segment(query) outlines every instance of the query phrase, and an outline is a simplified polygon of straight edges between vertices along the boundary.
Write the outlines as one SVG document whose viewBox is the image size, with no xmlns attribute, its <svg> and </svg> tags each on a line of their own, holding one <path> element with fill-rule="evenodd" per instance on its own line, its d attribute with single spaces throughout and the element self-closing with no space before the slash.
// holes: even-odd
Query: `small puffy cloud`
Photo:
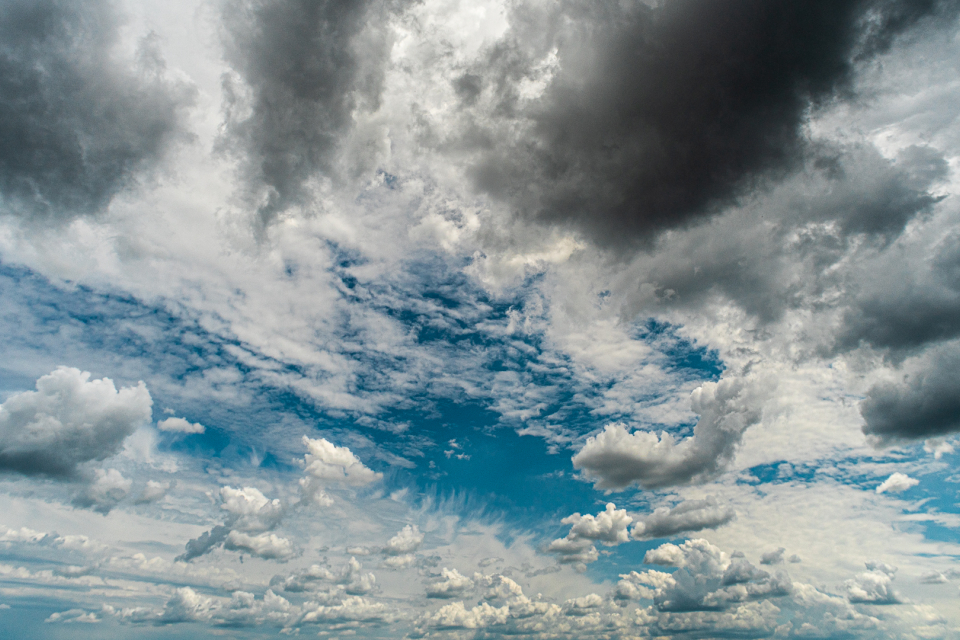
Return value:
<svg viewBox="0 0 960 640">
<path fill-rule="evenodd" d="M 573 525 L 565 537 L 553 541 L 547 546 L 547 551 L 558 555 L 560 564 L 572 564 L 580 571 L 585 570 L 585 565 L 597 560 L 599 556 L 593 542 L 598 541 L 607 546 L 614 546 L 629 541 L 627 527 L 633 521 L 624 509 L 616 509 L 615 503 L 608 503 L 603 511 L 595 516 L 576 513 L 563 519 L 561 523 Z"/>
<path fill-rule="evenodd" d="M 132 482 L 115 469 L 104 470 L 99 468 L 95 472 L 95 478 L 87 487 L 74 497 L 73 504 L 84 508 L 88 508 L 106 515 L 111 510 L 124 498 L 128 495 Z"/>
<path fill-rule="evenodd" d="M 90 380 L 91 373 L 68 367 L 60 367 L 53 372 L 37 379 L 36 390 L 15 394 L 0 406 L 0 469 L 31 475 L 71 476 L 76 474 L 78 465 L 95 460 L 103 460 L 119 452 L 125 439 L 140 425 L 151 420 L 152 399 L 143 381 L 135 387 L 124 387 L 118 391 L 111 379 Z"/>
<path fill-rule="evenodd" d="M 944 455 L 954 453 L 955 449 L 952 443 L 941 439 L 930 439 L 924 442 L 924 451 L 933 454 L 936 460 L 940 460 Z"/>
<path fill-rule="evenodd" d="M 349 596 L 340 603 L 335 605 L 320 605 L 306 612 L 302 618 L 302 623 L 344 623 L 367 622 L 385 622 L 391 620 L 391 614 L 384 604 L 358 596 Z"/>
<path fill-rule="evenodd" d="M 224 542 L 224 549 L 251 553 L 249 554 L 265 559 L 286 560 L 296 555 L 296 550 L 289 540 L 271 533 L 266 533 L 254 536 L 238 531 L 231 531 Z"/>
<path fill-rule="evenodd" d="M 673 508 L 660 507 L 648 516 L 640 519 L 631 531 L 631 535 L 634 539 L 645 540 L 667 537 L 683 533 L 699 531 L 706 529 L 714 529 L 731 521 L 737 514 L 729 507 L 721 508 L 713 497 L 699 500 L 688 500 Z"/>
<path fill-rule="evenodd" d="M 844 583 L 844 587 L 846 591 L 848 600 L 853 603 L 881 605 L 890 604 L 898 604 L 902 602 L 900 596 L 893 590 L 892 585 L 896 568 L 890 566 L 883 563 L 873 562 L 866 565 L 868 571 L 860 574 Z"/>
<path fill-rule="evenodd" d="M 624 509 L 617 510 L 614 503 L 608 503 L 604 511 L 595 516 L 589 515 L 581 516 L 578 512 L 563 519 L 562 523 L 572 525 L 568 538 L 580 538 L 598 541 L 608 546 L 614 546 L 629 540 L 627 529 L 632 520 Z"/>
<path fill-rule="evenodd" d="M 424 539 L 424 534 L 421 533 L 416 525 L 405 525 L 398 533 L 388 540 L 387 544 L 382 550 L 383 554 L 389 556 L 400 556 L 412 553 L 420 547 Z"/>
<path fill-rule="evenodd" d="M 219 525 L 186 543 L 184 552 L 176 560 L 188 561 L 205 554 L 225 544 L 233 532 L 258 533 L 271 530 L 279 523 L 285 512 L 283 504 L 277 499 L 270 500 L 254 487 L 233 488 L 227 485 L 220 489 L 221 507 L 228 515 L 223 525 Z M 246 539 L 234 537 L 234 541 Z"/>
<path fill-rule="evenodd" d="M 416 556 L 412 554 L 402 554 L 404 555 L 390 556 L 386 557 L 383 561 L 383 565 L 392 569 L 402 569 L 411 566 L 416 563 Z"/>
<path fill-rule="evenodd" d="M 898 493 L 906 490 L 918 485 L 920 481 L 900 472 L 895 472 L 880 484 L 876 489 L 876 493 L 880 494 L 885 492 Z"/>
<path fill-rule="evenodd" d="M 593 480 L 597 489 L 620 490 L 636 483 L 645 488 L 659 488 L 677 485 L 705 482 L 722 472 L 732 460 L 745 430 L 760 420 L 758 389 L 738 378 L 703 385 L 691 394 L 691 409 L 700 416 L 692 436 L 679 441 L 665 431 L 660 436 L 648 431 L 631 432 L 622 423 L 610 424 L 598 435 L 588 438 L 584 446 L 572 459 L 575 468 L 583 471 L 585 477 Z"/>
<path fill-rule="evenodd" d="M 451 569 L 443 568 L 440 579 L 427 584 L 426 591 L 428 598 L 445 599 L 449 599 L 457 597 L 461 597 L 467 592 L 473 589 L 474 585 L 473 581 L 469 578 L 460 574 L 456 569 Z"/>
<path fill-rule="evenodd" d="M 312 502 L 320 506 L 330 506 L 332 501 L 323 490 L 324 485 L 335 484 L 343 484 L 351 486 L 365 486 L 381 479 L 384 474 L 368 469 L 349 448 L 335 445 L 323 438 L 313 439 L 303 436 L 302 441 L 307 450 L 302 463 L 305 473 L 300 482 L 303 501 Z"/>
<path fill-rule="evenodd" d="M 66 611 L 53 613 L 48 618 L 43 621 L 46 623 L 97 623 L 102 620 L 94 613 L 85 611 L 81 609 L 71 609 Z"/>
<path fill-rule="evenodd" d="M 157 422 L 158 429 L 162 431 L 169 432 L 187 434 L 201 434 L 205 432 L 205 427 L 199 423 L 191 423 L 182 418 L 174 417 Z"/>
<path fill-rule="evenodd" d="M 298 593 L 316 590 L 325 584 L 331 584 L 342 585 L 347 595 L 366 595 L 376 590 L 376 578 L 374 574 L 362 572 L 362 564 L 352 557 L 336 573 L 325 566 L 315 564 L 305 569 L 299 570 L 288 576 L 276 576 L 270 581 L 271 586 L 278 586 L 288 592 Z"/>
<path fill-rule="evenodd" d="M 213 605 L 213 601 L 209 598 L 204 597 L 189 587 L 183 587 L 176 590 L 174 594 L 166 603 L 162 611 L 155 621 L 159 624 L 167 624 L 198 621 L 204 619 Z"/>
<path fill-rule="evenodd" d="M 231 514 L 230 525 L 232 529 L 247 531 L 261 531 L 271 529 L 279 522 L 283 514 L 283 507 L 279 499 L 270 500 L 254 487 L 233 488 L 229 486 L 225 486 L 220 489 L 221 508 Z"/>
<path fill-rule="evenodd" d="M 165 497 L 173 485 L 168 482 L 162 482 L 149 480 L 140 495 L 135 501 L 136 504 L 147 504 L 159 501 Z"/>
<path fill-rule="evenodd" d="M 785 548 L 781 547 L 776 550 L 766 552 L 761 555 L 761 564 L 767 565 L 782 564 L 784 559 Z"/>
</svg>

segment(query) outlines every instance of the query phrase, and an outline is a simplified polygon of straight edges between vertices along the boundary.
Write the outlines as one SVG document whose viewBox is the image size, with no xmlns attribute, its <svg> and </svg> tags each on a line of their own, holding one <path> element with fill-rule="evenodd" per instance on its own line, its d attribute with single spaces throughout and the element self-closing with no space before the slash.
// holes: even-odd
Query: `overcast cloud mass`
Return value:
<svg viewBox="0 0 960 640">
<path fill-rule="evenodd" d="M 171 2 L 0 1 L 0 626 L 15 638 L 256 638 L 292 635 L 374 638 L 960 638 L 960 381 L 960 2 L 953 0 L 628 0 L 614 4 L 568 0 L 175 0 Z"/>
</svg>

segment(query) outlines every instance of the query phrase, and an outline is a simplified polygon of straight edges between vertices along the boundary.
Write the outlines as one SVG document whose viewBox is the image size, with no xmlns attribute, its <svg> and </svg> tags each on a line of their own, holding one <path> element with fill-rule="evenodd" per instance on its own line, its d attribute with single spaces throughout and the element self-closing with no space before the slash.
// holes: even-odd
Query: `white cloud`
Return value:
<svg viewBox="0 0 960 640">
<path fill-rule="evenodd" d="M 330 506 L 333 502 L 322 489 L 327 484 L 342 484 L 352 486 L 364 486 L 382 479 L 383 474 L 372 470 L 364 465 L 360 460 L 348 447 L 335 445 L 323 438 L 313 439 L 303 436 L 302 441 L 308 451 L 303 460 L 305 475 L 300 481 L 301 490 L 305 500 L 321 506 Z"/>
<path fill-rule="evenodd" d="M 283 514 L 283 506 L 279 499 L 270 500 L 254 487 L 235 488 L 228 486 L 220 488 L 221 508 L 231 514 L 230 524 L 231 528 L 244 531 L 259 531 L 271 529 L 278 523 Z"/>
<path fill-rule="evenodd" d="M 613 546 L 629 541 L 627 529 L 632 520 L 624 509 L 616 509 L 615 503 L 607 503 L 604 511 L 595 516 L 589 514 L 582 516 L 576 513 L 563 519 L 562 523 L 572 525 L 568 538 L 582 538 L 601 542 L 606 545 Z"/>
<path fill-rule="evenodd" d="M 893 590 L 892 586 L 895 570 L 887 565 L 867 563 L 868 571 L 858 574 L 855 578 L 847 580 L 844 584 L 848 599 L 851 603 L 870 604 L 900 604 L 902 600 L 897 592 Z"/>
<path fill-rule="evenodd" d="M 397 534 L 390 538 L 382 550 L 383 554 L 389 556 L 399 556 L 412 553 L 420 547 L 424 539 L 424 534 L 421 533 L 417 525 L 405 525 Z"/>
<path fill-rule="evenodd" d="M 909 477 L 905 474 L 899 472 L 895 472 L 881 483 L 876 489 L 876 493 L 880 494 L 885 492 L 898 493 L 911 488 L 919 484 L 920 480 Z"/>
<path fill-rule="evenodd" d="M 199 423 L 191 423 L 182 418 L 172 417 L 158 422 L 157 426 L 159 430 L 169 432 L 187 434 L 201 434 L 205 432 L 205 427 Z"/>
<path fill-rule="evenodd" d="M 118 391 L 110 378 L 90 381 L 90 373 L 67 367 L 60 367 L 51 373 L 40 377 L 36 383 L 36 390 L 15 394 L 0 406 L 0 468 L 26 474 L 73 475 L 81 463 L 105 459 L 119 452 L 125 439 L 140 425 L 150 420 L 152 400 L 143 381 L 137 387 L 124 387 Z"/>
<path fill-rule="evenodd" d="M 595 488 L 620 490 L 636 482 L 647 489 L 703 482 L 721 473 L 732 460 L 744 430 L 759 421 L 761 416 L 759 386 L 750 384 L 740 379 L 727 379 L 717 383 L 706 383 L 691 394 L 691 409 L 700 416 L 692 436 L 679 441 L 665 431 L 660 436 L 648 431 L 630 432 L 624 424 L 609 424 L 602 433 L 589 438 L 572 460 L 575 468 L 582 470 L 586 477 L 595 481 Z"/>
<path fill-rule="evenodd" d="M 640 517 L 631 532 L 633 539 L 644 540 L 666 537 L 684 533 L 716 528 L 730 522 L 735 516 L 735 512 L 731 507 L 721 508 L 713 497 L 709 497 L 701 500 L 690 499 L 672 508 L 663 507 L 657 508 L 651 515 Z"/>
<path fill-rule="evenodd" d="M 444 567 L 438 580 L 430 582 L 426 585 L 426 593 L 428 598 L 448 599 L 457 597 L 461 597 L 467 592 L 473 589 L 474 585 L 473 581 L 469 578 L 461 574 L 455 569 L 448 569 Z"/>
<path fill-rule="evenodd" d="M 271 533 L 265 533 L 253 536 L 236 530 L 229 533 L 224 543 L 224 549 L 251 553 L 249 554 L 265 559 L 286 560 L 294 556 L 297 552 L 290 540 Z"/>
</svg>

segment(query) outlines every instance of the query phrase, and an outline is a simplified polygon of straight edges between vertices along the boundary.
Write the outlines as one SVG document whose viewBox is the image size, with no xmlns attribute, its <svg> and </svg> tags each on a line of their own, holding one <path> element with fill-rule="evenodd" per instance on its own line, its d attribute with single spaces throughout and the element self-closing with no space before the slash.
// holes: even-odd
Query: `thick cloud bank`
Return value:
<svg viewBox="0 0 960 640">
<path fill-rule="evenodd" d="M 810 110 L 849 90 L 855 63 L 886 49 L 898 34 L 929 19 L 956 14 L 957 2 L 877 0 L 823 0 L 780 3 L 746 0 L 718 3 L 707 0 L 676 0 L 651 7 L 641 2 L 611 4 L 598 8 L 595 3 L 563 2 L 555 13 L 523 7 L 515 18 L 513 35 L 493 50 L 488 68 L 479 68 L 471 77 L 471 101 L 485 90 L 496 94 L 490 101 L 500 117 L 514 112 L 525 125 L 519 135 L 509 134 L 474 167 L 476 183 L 483 189 L 505 199 L 525 215 L 553 222 L 572 223 L 604 244 L 615 245 L 651 239 L 657 232 L 714 212 L 760 185 L 766 177 L 782 175 L 806 155 L 807 143 L 803 128 Z M 534 71 L 552 56 L 558 69 L 540 98 L 526 102 L 516 89 L 522 80 L 545 82 Z M 474 136 L 490 147 L 491 136 Z"/>
<path fill-rule="evenodd" d="M 16 394 L 0 406 L 0 470 L 14 471 L 29 475 L 71 476 L 77 472 L 78 465 L 95 460 L 103 460 L 119 452 L 124 440 L 140 425 L 151 420 L 152 399 L 143 381 L 136 387 L 124 387 L 118 391 L 111 379 L 90 380 L 90 373 L 67 367 L 61 367 L 36 381 L 36 390 Z"/>
<path fill-rule="evenodd" d="M 194 92 L 190 87 L 164 79 L 164 65 L 154 38 L 147 37 L 141 44 L 137 61 L 123 61 L 114 55 L 118 22 L 109 2 L 100 0 L 78 3 L 56 0 L 11 0 L 0 5 L 0 195 L 7 211 L 29 218 L 61 219 L 98 212 L 142 171 L 154 167 L 170 144 L 184 135 L 183 110 L 192 104 Z"/>
<path fill-rule="evenodd" d="M 603 432 L 588 439 L 583 447 L 572 459 L 575 468 L 581 470 L 587 478 L 593 479 L 597 489 L 621 490 L 636 482 L 646 489 L 704 482 L 722 472 L 731 461 L 745 429 L 759 421 L 761 416 L 755 391 L 742 380 L 737 379 L 705 384 L 691 394 L 691 409 L 700 416 L 692 436 L 678 441 L 669 433 L 663 431 L 660 436 L 648 431 L 631 432 L 622 424 L 608 425 Z"/>
<path fill-rule="evenodd" d="M 337 160 L 341 137 L 351 129 L 354 109 L 376 107 L 383 79 L 383 66 L 389 50 L 388 32 L 383 23 L 391 3 L 374 0 L 323 1 L 231 0 L 224 5 L 225 57 L 236 73 L 224 77 L 226 129 L 220 145 L 238 157 L 261 223 L 267 224 L 287 208 L 307 203 L 323 179 L 338 178 L 342 172 Z"/>
</svg>

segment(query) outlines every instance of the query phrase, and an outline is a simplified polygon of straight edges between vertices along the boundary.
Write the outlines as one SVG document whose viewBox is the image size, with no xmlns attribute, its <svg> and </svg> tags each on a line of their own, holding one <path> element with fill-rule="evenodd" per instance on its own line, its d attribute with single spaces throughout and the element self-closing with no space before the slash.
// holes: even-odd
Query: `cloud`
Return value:
<svg viewBox="0 0 960 640">
<path fill-rule="evenodd" d="M 201 434 L 205 432 L 205 428 L 202 424 L 189 422 L 183 418 L 171 417 L 157 423 L 158 429 L 162 431 L 187 434 Z"/>
<path fill-rule="evenodd" d="M 583 471 L 585 477 L 594 481 L 597 489 L 621 490 L 635 483 L 645 488 L 661 488 L 670 486 L 704 482 L 722 473 L 732 460 L 744 430 L 760 421 L 761 414 L 756 390 L 740 379 L 727 380 L 716 383 L 706 383 L 691 394 L 691 409 L 700 416 L 693 435 L 678 442 L 666 431 L 659 436 L 649 431 L 629 432 L 623 424 L 610 424 L 599 435 L 588 438 L 581 450 L 572 459 L 575 468 Z"/>
<path fill-rule="evenodd" d="M 376 576 L 372 573 L 362 571 L 362 564 L 352 557 L 335 573 L 325 566 L 315 564 L 305 569 L 299 570 L 288 576 L 274 576 L 270 582 L 270 586 L 279 586 L 286 592 L 299 593 L 318 589 L 322 584 L 331 584 L 342 585 L 346 594 L 351 595 L 366 595 L 376 590 Z"/>
<path fill-rule="evenodd" d="M 185 111 L 193 103 L 195 90 L 182 82 L 167 79 L 155 35 L 143 38 L 135 61 L 116 56 L 119 21 L 109 1 L 95 0 L 78 4 L 53 0 L 12 0 L 0 6 L 0 142 L 0 195 L 5 211 L 28 219 L 61 220 L 102 211 L 119 191 L 133 184 L 139 174 L 154 168 L 174 141 L 186 138 Z"/>
<path fill-rule="evenodd" d="M 424 534 L 421 533 L 417 525 L 405 525 L 397 534 L 390 538 L 385 546 L 382 550 L 383 554 L 389 556 L 400 556 L 414 552 L 419 548 L 424 539 Z"/>
<path fill-rule="evenodd" d="M 766 565 L 782 564 L 784 560 L 784 554 L 786 550 L 783 546 L 773 551 L 766 552 L 761 555 L 761 564 Z"/>
<path fill-rule="evenodd" d="M 239 160 L 248 197 L 256 207 L 260 224 L 268 224 L 288 208 L 305 204 L 322 179 L 338 180 L 344 172 L 338 161 L 341 139 L 352 129 L 355 109 L 377 109 L 385 65 L 389 54 L 390 34 L 384 23 L 394 4 L 377 0 L 350 0 L 342 2 L 328 2 L 261 0 L 228 0 L 223 6 L 224 46 L 226 60 L 235 71 L 223 77 L 225 127 L 220 146 Z"/>
<path fill-rule="evenodd" d="M 220 508 L 228 514 L 223 525 L 219 525 L 186 543 L 184 553 L 176 558 L 181 561 L 188 561 L 201 556 L 229 542 L 233 549 L 244 549 L 257 555 L 256 551 L 261 550 L 265 553 L 281 553 L 290 543 L 282 538 L 266 536 L 253 537 L 246 535 L 233 535 L 239 533 L 259 533 L 269 531 L 278 525 L 285 514 L 285 508 L 279 499 L 270 500 L 254 487 L 234 488 L 230 486 L 224 486 L 219 490 Z"/>
<path fill-rule="evenodd" d="M 336 446 L 324 438 L 314 439 L 303 436 L 302 441 L 308 451 L 303 460 L 305 475 L 300 481 L 301 491 L 304 500 L 328 507 L 332 502 L 321 487 L 329 484 L 341 484 L 351 486 L 364 486 L 382 479 L 383 474 L 372 470 L 364 465 L 356 455 L 347 447 Z"/>
<path fill-rule="evenodd" d="M 679 567 L 672 575 L 656 571 L 639 573 L 634 572 L 622 578 L 628 583 L 617 593 L 642 595 L 653 589 L 653 600 L 657 609 L 663 612 L 677 612 L 723 610 L 734 607 L 740 603 L 790 595 L 794 585 L 785 573 L 770 574 L 755 567 L 742 558 L 731 559 L 717 547 L 702 539 L 687 540 L 681 545 L 666 544 L 647 552 L 644 563 Z"/>
<path fill-rule="evenodd" d="M 560 564 L 574 564 L 578 570 L 584 570 L 586 564 L 596 561 L 599 557 L 593 542 L 598 541 L 607 546 L 614 546 L 629 541 L 627 527 L 633 520 L 624 509 L 617 510 L 614 503 L 608 503 L 603 511 L 596 516 L 576 513 L 563 519 L 561 523 L 572 525 L 571 529 L 564 538 L 553 540 L 547 548 L 548 552 L 558 554 Z"/>
<path fill-rule="evenodd" d="M 898 472 L 894 472 L 875 489 L 878 494 L 887 492 L 894 493 L 898 493 L 906 490 L 918 485 L 920 481 L 905 474 Z"/>
<path fill-rule="evenodd" d="M 631 537 L 638 540 L 646 540 L 667 537 L 689 532 L 699 531 L 705 529 L 713 529 L 728 523 L 737 515 L 731 507 L 721 508 L 713 497 L 699 500 L 688 500 L 673 508 L 659 507 L 651 514 L 638 520 L 631 532 Z"/>
<path fill-rule="evenodd" d="M 74 505 L 86 508 L 90 508 L 105 515 L 128 495 L 133 480 L 125 478 L 115 469 L 96 469 L 93 481 L 72 500 Z"/>
<path fill-rule="evenodd" d="M 874 436 L 881 442 L 899 439 L 927 438 L 960 431 L 960 383 L 954 373 L 960 365 L 960 345 L 951 343 L 935 349 L 916 363 L 918 369 L 905 375 L 906 379 L 898 382 L 881 382 L 870 388 L 865 399 L 860 403 L 860 411 L 865 421 L 863 431 L 869 436 Z"/>
<path fill-rule="evenodd" d="M 108 458 L 119 452 L 125 439 L 140 425 L 150 420 L 152 400 L 143 381 L 136 387 L 125 387 L 117 390 L 109 378 L 90 381 L 90 373 L 67 367 L 61 367 L 38 379 L 35 390 L 15 394 L 0 406 L 0 470 L 14 471 L 27 475 L 45 475 L 63 477 L 76 475 L 79 464 Z"/>
<path fill-rule="evenodd" d="M 754 0 L 717 4 L 703 0 L 680 0 L 653 6 L 643 3 L 614 5 L 598 12 L 588 3 L 561 3 L 555 11 L 524 6 L 513 15 L 511 32 L 490 52 L 488 65 L 478 65 L 469 81 L 474 122 L 484 123 L 483 104 L 500 117 L 513 116 L 513 126 L 472 135 L 486 146 L 472 170 L 477 187 L 509 202 L 520 214 L 551 223 L 572 224 L 608 247 L 651 240 L 660 230 L 681 226 L 712 213 L 794 168 L 810 149 L 803 131 L 810 111 L 840 95 L 849 95 L 855 65 L 886 49 L 898 34 L 934 18 L 947 23 L 956 11 L 955 3 L 896 0 L 818 2 L 770 6 Z M 542 95 L 527 100 L 517 88 L 524 82 L 546 82 Z M 552 58 L 556 60 L 548 77 L 540 70 Z"/>
<path fill-rule="evenodd" d="M 868 572 L 860 573 L 854 578 L 846 581 L 844 585 L 848 600 L 853 603 L 883 605 L 890 604 L 900 604 L 902 600 L 892 587 L 892 583 L 896 569 L 883 563 L 867 563 Z"/>
<path fill-rule="evenodd" d="M 135 501 L 136 504 L 147 504 L 157 502 L 163 499 L 172 487 L 172 483 L 168 482 L 161 482 L 149 480 L 140 495 Z"/>
<path fill-rule="evenodd" d="M 445 599 L 460 597 L 473 589 L 474 583 L 471 579 L 461 574 L 455 569 L 451 570 L 444 567 L 441 573 L 440 579 L 431 582 L 426 585 L 426 593 L 428 598 Z"/>
<path fill-rule="evenodd" d="M 224 549 L 245 552 L 264 559 L 286 560 L 296 555 L 297 551 L 289 540 L 270 533 L 266 533 L 254 536 L 234 530 L 229 533 L 224 541 Z"/>
</svg>

